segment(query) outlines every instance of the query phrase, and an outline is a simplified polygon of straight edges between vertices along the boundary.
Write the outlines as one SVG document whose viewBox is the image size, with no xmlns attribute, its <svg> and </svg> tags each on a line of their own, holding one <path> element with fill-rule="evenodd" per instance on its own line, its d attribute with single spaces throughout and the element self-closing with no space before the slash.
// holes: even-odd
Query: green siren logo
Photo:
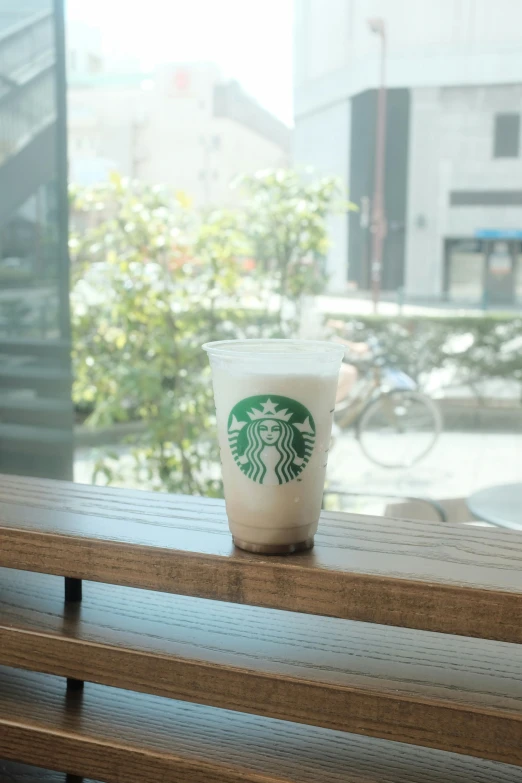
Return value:
<svg viewBox="0 0 522 783">
<path fill-rule="evenodd" d="M 228 422 L 228 437 L 233 457 L 240 470 L 250 479 L 260 484 L 267 485 L 283 484 L 293 480 L 304 470 L 313 451 L 315 440 L 315 424 L 312 416 L 305 406 L 294 400 L 283 396 L 271 395 L 260 395 L 247 398 L 237 403 L 231 411 Z"/>
</svg>

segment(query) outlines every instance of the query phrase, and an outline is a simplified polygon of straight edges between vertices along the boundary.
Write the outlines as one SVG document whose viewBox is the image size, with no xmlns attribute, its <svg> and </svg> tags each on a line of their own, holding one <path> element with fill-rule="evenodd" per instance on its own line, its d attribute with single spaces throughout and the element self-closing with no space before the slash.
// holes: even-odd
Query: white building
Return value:
<svg viewBox="0 0 522 783">
<path fill-rule="evenodd" d="M 70 20 L 67 24 L 67 39 L 66 66 L 69 79 L 74 79 L 79 75 L 83 75 L 97 73 L 103 70 L 103 58 L 101 30 L 79 21 Z"/>
<path fill-rule="evenodd" d="M 364 205 L 373 195 L 376 103 L 381 51 L 380 37 L 369 30 L 368 19 L 381 18 L 387 29 L 386 79 L 388 112 L 387 117 L 385 202 L 388 225 L 383 268 L 384 288 L 404 287 L 407 295 L 464 300 L 510 301 L 522 295 L 522 163 L 520 148 L 522 100 L 522 4 L 508 0 L 445 0 L 296 0 L 295 45 L 295 161 L 342 177 L 354 201 Z M 359 212 L 333 219 L 332 232 L 334 243 L 329 259 L 332 288 L 339 290 L 348 285 L 368 288 L 370 232 Z"/>
<path fill-rule="evenodd" d="M 158 68 L 153 74 L 102 72 L 73 73 L 68 85 L 68 108 L 70 179 L 85 184 L 104 179 L 111 170 L 154 184 L 165 184 L 187 193 L 196 206 L 225 206 L 234 203 L 239 194 L 228 187 L 237 176 L 261 169 L 288 165 L 290 150 L 290 130 L 243 91 L 236 82 L 223 80 L 214 64 L 173 64 Z"/>
</svg>

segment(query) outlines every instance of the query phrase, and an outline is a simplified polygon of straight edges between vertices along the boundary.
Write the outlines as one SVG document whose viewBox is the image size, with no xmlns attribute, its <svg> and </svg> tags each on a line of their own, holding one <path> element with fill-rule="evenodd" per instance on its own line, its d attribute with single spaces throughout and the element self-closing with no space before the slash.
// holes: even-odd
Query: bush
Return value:
<svg viewBox="0 0 522 783">
<path fill-rule="evenodd" d="M 399 367 L 422 384 L 427 382 L 434 371 L 446 370 L 448 382 L 468 385 L 474 387 L 486 380 L 499 379 L 522 382 L 522 317 L 506 315 L 462 316 L 365 316 L 347 317 L 343 315 L 330 318 L 344 324 L 342 331 L 355 341 L 364 340 L 371 336 L 377 337 L 389 362 Z"/>
<path fill-rule="evenodd" d="M 241 178 L 238 183 L 247 199 L 245 219 L 245 232 L 250 241 L 253 253 L 262 266 L 263 271 L 269 275 L 274 289 L 280 295 L 280 314 L 282 319 L 285 300 L 290 299 L 299 306 L 302 296 L 322 293 L 325 287 L 327 278 L 324 261 L 329 245 L 326 220 L 329 214 L 357 208 L 345 199 L 339 181 L 333 177 L 325 177 L 304 182 L 297 171 L 287 170 L 269 170 Z"/>
<path fill-rule="evenodd" d="M 317 214 L 302 217 L 287 236 L 288 264 L 284 271 L 285 287 L 281 289 L 282 255 L 271 261 L 271 249 L 260 264 L 254 252 L 263 246 L 262 222 L 266 231 L 279 231 L 276 217 L 268 221 L 262 210 L 273 212 L 273 202 L 257 203 L 259 221 L 253 226 L 250 213 L 235 211 L 213 211 L 202 218 L 193 212 L 187 196 L 124 181 L 115 174 L 107 185 L 71 192 L 72 231 L 70 243 L 73 276 L 72 307 L 74 382 L 74 402 L 87 416 L 88 427 L 105 427 L 119 422 L 142 421 L 144 433 L 134 444 L 132 466 L 134 483 L 174 492 L 209 495 L 221 495 L 210 371 L 201 345 L 211 340 L 289 335 L 295 324 L 269 306 L 277 272 L 282 303 L 290 296 L 290 282 L 302 273 L 299 252 L 310 254 L 324 249 L 326 208 L 334 192 L 333 182 L 325 181 Z M 107 481 L 122 480 L 120 466 L 103 455 L 94 473 L 102 473 Z M 280 197 L 280 220 L 287 221 L 294 202 L 284 203 L 284 192 Z M 295 299 L 308 291 L 307 282 L 293 282 Z M 291 178 L 294 190 L 285 197 L 295 199 L 296 177 Z M 279 181 L 275 174 L 263 191 Z M 265 235 L 267 249 L 274 238 Z"/>
</svg>

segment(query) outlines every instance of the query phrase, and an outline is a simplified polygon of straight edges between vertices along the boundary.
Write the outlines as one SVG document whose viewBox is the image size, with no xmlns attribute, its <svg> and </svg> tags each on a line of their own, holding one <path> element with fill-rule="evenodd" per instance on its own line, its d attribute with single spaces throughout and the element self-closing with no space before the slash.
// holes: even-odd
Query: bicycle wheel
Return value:
<svg viewBox="0 0 522 783">
<path fill-rule="evenodd" d="M 442 429 L 442 417 L 438 406 L 431 398 L 417 391 L 396 390 L 382 394 L 369 404 L 362 413 L 357 426 L 357 433 L 362 450 L 371 461 L 380 466 L 388 468 L 409 467 L 424 458 L 434 446 Z"/>
</svg>

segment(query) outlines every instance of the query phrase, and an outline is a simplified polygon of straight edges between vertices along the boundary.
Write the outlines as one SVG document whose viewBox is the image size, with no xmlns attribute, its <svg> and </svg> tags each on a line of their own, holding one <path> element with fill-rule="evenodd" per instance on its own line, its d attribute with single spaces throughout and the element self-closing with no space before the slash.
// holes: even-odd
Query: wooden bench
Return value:
<svg viewBox="0 0 522 783">
<path fill-rule="evenodd" d="M 74 776 L 107 783 L 429 783 L 522 783 L 522 537 L 516 532 L 325 513 L 313 551 L 289 557 L 259 557 L 233 548 L 222 501 L 100 488 L 51 481 L 0 476 L 0 759 L 0 781 L 62 782 Z"/>
</svg>

